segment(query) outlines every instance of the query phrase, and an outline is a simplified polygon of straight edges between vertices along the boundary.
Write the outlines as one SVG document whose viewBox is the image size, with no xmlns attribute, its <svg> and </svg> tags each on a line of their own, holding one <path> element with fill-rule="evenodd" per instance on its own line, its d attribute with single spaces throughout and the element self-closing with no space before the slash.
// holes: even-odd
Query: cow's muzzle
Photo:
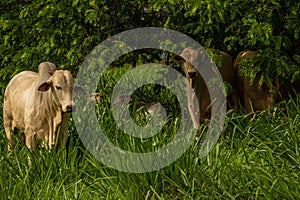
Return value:
<svg viewBox="0 0 300 200">
<path fill-rule="evenodd" d="M 67 105 L 65 110 L 66 110 L 67 113 L 74 112 L 76 111 L 76 106 L 74 105 Z"/>
<path fill-rule="evenodd" d="M 194 71 L 190 71 L 192 72 L 188 72 L 188 78 L 192 78 L 190 79 L 196 78 L 196 72 Z"/>
</svg>

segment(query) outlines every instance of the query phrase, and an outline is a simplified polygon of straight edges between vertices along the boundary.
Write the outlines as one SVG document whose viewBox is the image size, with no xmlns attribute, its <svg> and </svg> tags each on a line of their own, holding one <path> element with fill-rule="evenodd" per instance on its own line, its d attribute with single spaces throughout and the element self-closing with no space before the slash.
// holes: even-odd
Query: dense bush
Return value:
<svg viewBox="0 0 300 200">
<path fill-rule="evenodd" d="M 170 28 L 186 34 L 197 40 L 203 46 L 228 51 L 234 58 L 240 50 L 248 49 L 259 50 L 260 56 L 257 62 L 243 72 L 255 77 L 257 71 L 262 71 L 262 79 L 269 80 L 276 74 L 285 79 L 292 80 L 299 76 L 300 54 L 300 19 L 299 15 L 300 7 L 300 1 L 274 0 L 251 0 L 247 1 L 239 0 L 209 0 L 203 1 L 193 0 L 117 1 L 95 1 L 77 0 L 73 1 L 61 0 L 41 0 L 37 1 L 17 0 L 2 0 L 0 4 L 1 13 L 0 18 L 0 60 L 1 64 L 0 75 L 0 89 L 2 94 L 9 79 L 18 72 L 27 69 L 36 70 L 38 63 L 47 60 L 54 62 L 59 68 L 72 69 L 76 72 L 86 55 L 99 43 L 109 37 L 119 32 L 137 27 L 154 26 Z"/>
</svg>

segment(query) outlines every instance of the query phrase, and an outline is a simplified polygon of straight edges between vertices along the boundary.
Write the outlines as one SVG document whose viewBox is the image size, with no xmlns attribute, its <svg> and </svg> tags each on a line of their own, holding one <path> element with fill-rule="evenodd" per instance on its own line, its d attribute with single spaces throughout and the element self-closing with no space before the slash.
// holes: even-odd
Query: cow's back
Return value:
<svg viewBox="0 0 300 200">
<path fill-rule="evenodd" d="M 38 78 L 38 73 L 37 73 L 30 71 L 24 71 L 14 76 L 10 81 L 7 86 L 5 94 L 6 92 L 6 94 L 10 92 L 11 92 L 16 89 L 17 90 L 21 89 L 23 90 L 31 86 Z"/>
</svg>

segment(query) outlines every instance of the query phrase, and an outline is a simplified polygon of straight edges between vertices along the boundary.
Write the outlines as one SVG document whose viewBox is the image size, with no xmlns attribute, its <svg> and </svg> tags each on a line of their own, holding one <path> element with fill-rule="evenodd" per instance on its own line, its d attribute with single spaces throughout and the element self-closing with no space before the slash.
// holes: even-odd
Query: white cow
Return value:
<svg viewBox="0 0 300 200">
<path fill-rule="evenodd" d="M 72 99 L 73 88 L 80 89 L 80 86 L 74 86 L 74 81 L 70 71 L 64 70 L 56 70 L 56 67 L 51 62 L 44 62 L 39 65 L 39 74 L 31 71 L 25 71 L 14 76 L 7 86 L 5 93 L 3 106 L 4 124 L 6 135 L 9 143 L 8 148 L 10 151 L 14 146 L 14 140 L 12 132 L 16 134 L 19 130 L 24 132 L 23 138 L 25 139 L 26 146 L 34 151 L 36 150 L 36 145 L 45 146 L 51 149 L 55 146 L 56 142 L 58 147 L 64 146 L 66 144 L 68 131 L 68 122 L 71 112 L 75 110 L 75 105 Z"/>
</svg>

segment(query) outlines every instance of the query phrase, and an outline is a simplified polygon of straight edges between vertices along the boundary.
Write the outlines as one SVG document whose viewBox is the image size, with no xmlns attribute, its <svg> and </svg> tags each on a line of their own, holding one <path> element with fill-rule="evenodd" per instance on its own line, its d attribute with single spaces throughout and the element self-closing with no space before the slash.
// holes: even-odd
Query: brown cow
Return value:
<svg viewBox="0 0 300 200">
<path fill-rule="evenodd" d="M 6 135 L 9 143 L 8 148 L 10 151 L 14 145 L 14 139 L 11 130 L 16 134 L 19 130 L 24 132 L 25 142 L 27 147 L 35 151 L 37 145 L 49 147 L 51 149 L 54 147 L 56 139 L 58 147 L 65 146 L 67 138 L 68 122 L 71 113 L 76 108 L 72 100 L 73 87 L 75 89 L 81 86 L 74 86 L 74 81 L 70 71 L 64 70 L 56 70 L 55 65 L 49 62 L 44 62 L 39 65 L 39 74 L 31 71 L 25 71 L 14 76 L 7 86 L 5 93 L 3 106 L 4 124 Z M 58 134 L 58 126 L 60 126 Z"/>
<path fill-rule="evenodd" d="M 202 50 L 198 49 L 194 49 L 191 47 L 187 47 L 189 48 L 185 48 L 180 56 L 175 56 L 173 60 L 180 61 L 180 60 L 184 61 L 184 69 L 186 77 L 191 86 L 194 90 L 196 96 L 198 100 L 199 109 L 200 113 L 195 113 L 195 102 L 191 94 L 187 93 L 189 106 L 188 105 L 189 110 L 194 126 L 194 128 L 198 128 L 200 118 L 203 119 L 208 119 L 211 114 L 210 108 L 212 103 L 210 97 L 208 89 L 203 79 L 198 71 L 191 63 L 202 63 L 198 60 L 203 56 Z M 232 107 L 235 111 L 239 111 L 238 110 L 237 96 L 235 88 L 235 78 L 234 73 L 233 62 L 231 56 L 223 51 L 219 51 L 215 50 L 219 57 L 220 57 L 220 61 L 217 65 L 220 73 L 222 77 L 223 81 L 229 83 L 232 88 L 232 93 L 227 96 L 227 98 Z"/>
<path fill-rule="evenodd" d="M 273 81 L 273 88 L 266 83 L 265 82 L 261 83 L 259 82 L 259 78 L 257 77 L 254 79 L 253 84 L 250 84 L 250 78 L 247 76 L 241 75 L 238 73 L 239 67 L 240 62 L 245 59 L 253 57 L 257 55 L 257 52 L 255 51 L 246 50 L 239 53 L 236 58 L 234 66 L 237 78 L 236 77 L 237 82 L 237 86 L 238 94 L 240 98 L 241 102 L 244 107 L 246 112 L 250 113 L 254 111 L 260 111 L 265 109 L 271 106 L 276 102 L 281 100 L 281 96 L 279 91 L 280 87 L 278 77 L 275 77 Z"/>
</svg>

